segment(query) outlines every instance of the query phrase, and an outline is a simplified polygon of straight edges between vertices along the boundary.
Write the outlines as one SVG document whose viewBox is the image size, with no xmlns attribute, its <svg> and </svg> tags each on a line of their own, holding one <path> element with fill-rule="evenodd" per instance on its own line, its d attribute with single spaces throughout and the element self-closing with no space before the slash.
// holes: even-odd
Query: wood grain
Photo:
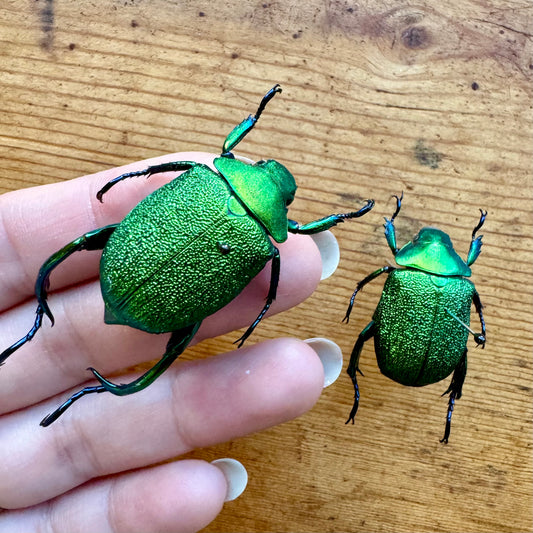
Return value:
<svg viewBox="0 0 533 533">
<path fill-rule="evenodd" d="M 316 407 L 300 419 L 262 433 L 194 454 L 208 459 L 228 455 L 244 462 L 251 479 L 244 495 L 228 505 L 207 531 L 397 531 L 525 532 L 532 530 L 532 221 L 532 4 L 527 0 L 454 0 L 439 4 L 428 0 L 239 2 L 155 1 L 68 2 L 4 0 L 0 9 L 0 53 L 2 57 L 0 131 L 1 191 L 66 180 L 121 164 L 179 150 L 219 151 L 225 135 L 276 81 L 285 90 L 239 150 L 251 158 L 274 157 L 291 169 L 300 187 L 290 214 L 301 222 L 352 208 L 368 196 L 377 200 L 372 214 L 335 232 L 343 252 L 339 269 L 304 303 L 280 317 L 273 317 L 257 332 L 255 340 L 285 335 L 329 337 L 348 354 L 359 331 L 367 324 L 379 297 L 380 282 L 365 287 L 348 327 L 340 322 L 355 282 L 392 259 L 383 236 L 382 217 L 392 214 L 390 195 L 405 191 L 404 208 L 396 226 L 402 244 L 424 225 L 434 225 L 449 233 L 464 256 L 480 208 L 488 210 L 483 251 L 472 274 L 485 306 L 488 342 L 485 351 L 471 349 L 465 392 L 456 409 L 451 444 L 439 445 L 446 406 L 443 383 L 419 389 L 403 388 L 380 375 L 370 346 L 362 355 L 361 404 L 355 427 L 343 425 L 352 402 L 352 387 L 346 374 L 324 392 Z M 229 349 L 236 334 L 197 345 L 186 357 L 204 357 Z"/>
</svg>

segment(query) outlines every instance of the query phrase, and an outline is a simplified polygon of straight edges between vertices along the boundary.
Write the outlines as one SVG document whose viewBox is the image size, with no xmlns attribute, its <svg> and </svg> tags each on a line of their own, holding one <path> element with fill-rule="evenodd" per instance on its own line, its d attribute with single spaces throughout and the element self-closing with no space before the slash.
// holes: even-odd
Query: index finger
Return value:
<svg viewBox="0 0 533 533">
<path fill-rule="evenodd" d="M 124 173 L 145 168 L 152 165 L 170 161 L 191 160 L 211 165 L 215 155 L 198 152 L 182 152 L 143 161 L 67 181 L 10 192 L 0 196 L 0 273 L 0 312 L 24 301 L 33 294 L 36 275 L 43 262 L 52 254 L 67 244 L 85 233 L 110 224 L 120 222 L 129 211 L 148 194 L 168 181 L 168 175 L 155 175 L 148 180 L 143 178 L 129 180 L 106 195 L 104 203 L 100 203 L 96 198 L 96 193 L 110 180 Z M 58 268 L 52 278 L 53 288 L 61 288 L 97 276 L 99 254 L 75 254 L 69 261 L 69 269 Z"/>
</svg>

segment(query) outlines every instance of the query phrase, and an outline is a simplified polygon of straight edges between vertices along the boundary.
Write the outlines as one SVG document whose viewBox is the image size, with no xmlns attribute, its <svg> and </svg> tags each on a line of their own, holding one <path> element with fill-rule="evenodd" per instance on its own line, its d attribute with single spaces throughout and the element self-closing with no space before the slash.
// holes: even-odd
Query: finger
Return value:
<svg viewBox="0 0 533 533">
<path fill-rule="evenodd" d="M 47 322 L 32 341 L 13 354 L 0 369 L 0 413 L 4 413 L 30 405 L 85 381 L 91 376 L 86 370 L 90 365 L 106 375 L 139 363 L 160 358 L 164 353 L 168 335 L 152 335 L 124 326 L 110 326 L 103 323 L 104 310 L 98 282 L 94 282 L 52 296 L 49 303 L 56 318 L 55 326 L 51 329 Z M 280 247 L 282 268 L 278 290 L 278 296 L 271 309 L 272 313 L 280 312 L 301 302 L 313 292 L 320 278 L 320 254 L 309 237 L 293 236 Z M 251 324 L 261 309 L 270 284 L 270 266 L 268 265 L 239 296 L 227 306 L 204 321 L 195 341 L 219 335 Z M 3 314 L 0 323 L 0 339 L 4 339 L 2 349 L 26 333 L 34 317 L 35 304 L 25 304 Z"/>
<path fill-rule="evenodd" d="M 0 533 L 25 533 L 29 531 L 53 531 L 57 533 L 85 532 L 90 533 L 95 532 L 130 533 L 134 531 L 165 533 L 175 533 L 197 531 L 211 522 L 221 510 L 226 493 L 227 485 L 223 474 L 218 468 L 202 461 L 184 460 L 158 466 L 87 484 L 52 501 L 27 509 L 0 514 Z"/>
<path fill-rule="evenodd" d="M 82 399 L 50 428 L 40 429 L 35 426 L 43 416 L 57 406 L 59 397 L 21 412 L 3 416 L 0 431 L 0 507 L 13 509 L 41 503 L 97 477 L 137 468 L 177 456 L 193 449 L 227 441 L 292 419 L 311 408 L 320 395 L 324 382 L 323 368 L 316 353 L 308 344 L 284 337 L 205 360 L 183 363 L 172 368 L 151 386 L 139 393 L 125 397 L 102 394 Z M 44 479 L 47 483 L 35 483 L 35 479 Z"/>
<path fill-rule="evenodd" d="M 168 161 L 189 160 L 211 164 L 215 156 L 206 153 L 188 152 L 167 155 L 67 181 L 10 192 L 0 196 L 0 270 L 2 274 L 0 281 L 0 310 L 7 309 L 33 295 L 36 276 L 41 265 L 49 256 L 67 244 L 85 233 L 110 224 L 120 222 L 131 209 L 152 191 L 160 187 L 176 174 L 165 174 L 155 175 L 147 179 L 143 177 L 133 178 L 115 188 L 105 196 L 105 204 L 96 200 L 96 193 L 110 180 L 126 172 L 143 169 L 151 165 Z M 60 266 L 51 278 L 52 288 L 59 288 L 97 276 L 100 253 L 80 253 L 69 258 L 69 268 Z"/>
</svg>

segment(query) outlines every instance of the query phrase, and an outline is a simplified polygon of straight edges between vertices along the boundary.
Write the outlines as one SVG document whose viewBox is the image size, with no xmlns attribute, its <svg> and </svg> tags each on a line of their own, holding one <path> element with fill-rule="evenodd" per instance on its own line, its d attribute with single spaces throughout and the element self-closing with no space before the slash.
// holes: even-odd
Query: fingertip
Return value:
<svg viewBox="0 0 533 533">
<path fill-rule="evenodd" d="M 286 308 L 288 303 L 291 307 L 303 301 L 311 295 L 317 287 L 322 277 L 323 269 L 321 252 L 319 247 L 311 236 L 305 235 L 294 235 L 290 234 L 286 242 L 280 246 L 282 267 L 277 299 L 282 300 L 287 300 L 287 304 L 283 303 L 283 307 Z"/>
<path fill-rule="evenodd" d="M 303 341 L 293 338 L 282 338 L 267 342 L 272 344 L 271 349 L 272 357 L 271 364 L 273 368 L 272 375 L 276 377 L 279 390 L 284 392 L 280 397 L 285 399 L 284 406 L 278 405 L 279 410 L 284 410 L 287 421 L 303 414 L 312 408 L 322 393 L 324 382 L 324 367 L 315 349 Z"/>
<path fill-rule="evenodd" d="M 113 522 L 119 531 L 166 531 L 175 533 L 189 531 L 199 531 L 213 521 L 222 509 L 228 493 L 228 481 L 221 469 L 202 460 L 187 459 L 149 469 L 146 474 L 151 477 L 150 483 L 139 475 L 137 479 L 131 479 L 121 496 L 128 499 L 121 508 L 116 500 L 111 509 L 116 509 L 117 515 Z M 126 512 L 128 502 L 137 500 L 144 503 L 134 508 L 129 505 L 129 513 Z M 150 487 L 158 488 L 155 492 Z"/>
<path fill-rule="evenodd" d="M 311 237 L 318 249 L 320 254 L 322 266 L 321 281 L 330 277 L 336 270 L 340 261 L 340 249 L 336 238 L 332 232 L 328 230 L 312 235 Z"/>
<path fill-rule="evenodd" d="M 324 381 L 323 388 L 327 387 L 337 380 L 341 372 L 343 364 L 343 358 L 341 350 L 339 346 L 331 340 L 323 338 L 313 338 L 303 341 L 307 344 L 315 351 L 323 367 L 324 373 Z"/>
<path fill-rule="evenodd" d="M 320 397 L 324 383 L 324 368 L 315 350 L 301 340 L 290 338 L 277 338 L 212 358 L 203 364 L 189 365 L 176 383 L 176 393 L 181 402 L 186 402 L 188 407 L 180 410 L 181 425 L 192 445 L 201 447 L 253 433 L 294 419 L 311 409 Z M 198 420 L 204 421 L 199 426 Z"/>
</svg>

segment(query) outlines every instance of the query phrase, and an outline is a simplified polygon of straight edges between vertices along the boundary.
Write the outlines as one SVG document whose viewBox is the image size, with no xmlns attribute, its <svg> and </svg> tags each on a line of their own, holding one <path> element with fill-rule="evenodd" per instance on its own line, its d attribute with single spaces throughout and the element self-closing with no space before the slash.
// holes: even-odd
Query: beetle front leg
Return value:
<svg viewBox="0 0 533 533">
<path fill-rule="evenodd" d="M 348 419 L 345 423 L 347 424 L 351 421 L 353 425 L 358 408 L 359 400 L 359 390 L 357 380 L 357 372 L 363 375 L 359 367 L 359 361 L 363 346 L 365 342 L 374 336 L 375 332 L 375 324 L 372 320 L 361 332 L 354 346 L 350 359 L 349 365 L 347 369 L 347 373 L 351 377 L 354 388 L 354 403 Z"/>
<path fill-rule="evenodd" d="M 374 200 L 366 200 L 367 204 L 358 211 L 340 214 L 333 214 L 318 220 L 302 225 L 293 220 L 288 220 L 288 231 L 297 234 L 305 234 L 309 235 L 319 233 L 327 230 L 347 219 L 357 218 L 362 216 L 371 210 L 374 206 Z"/>
<path fill-rule="evenodd" d="M 242 336 L 234 342 L 234 344 L 238 343 L 238 348 L 240 348 L 262 319 L 270 307 L 273 301 L 275 300 L 279 281 L 280 269 L 280 257 L 279 250 L 276 248 L 272 258 L 271 269 L 271 277 L 269 291 L 265 305 L 256 319 L 248 328 Z"/>
<path fill-rule="evenodd" d="M 0 365 L 2 365 L 8 357 L 27 342 L 31 341 L 41 326 L 43 314 L 47 315 L 54 326 L 54 318 L 47 302 L 50 274 L 57 266 L 75 252 L 85 250 L 99 250 L 103 249 L 109 238 L 119 224 L 113 224 L 87 233 L 68 244 L 48 258 L 41 267 L 35 285 L 35 292 L 38 303 L 34 325 L 27 334 L 0 354 Z"/>
<path fill-rule="evenodd" d="M 149 177 L 152 175 L 167 172 L 175 172 L 188 170 L 199 163 L 197 163 L 190 161 L 178 161 L 174 162 L 169 162 L 151 166 L 143 170 L 125 173 L 111 180 L 98 191 L 96 196 L 99 201 L 103 203 L 103 195 L 112 187 L 119 182 L 129 178 L 144 176 Z"/>
<path fill-rule="evenodd" d="M 262 99 L 255 115 L 250 115 L 234 128 L 226 138 L 222 150 L 222 157 L 232 157 L 231 150 L 237 146 L 248 133 L 252 130 L 269 101 L 278 93 L 283 92 L 279 84 L 275 84 L 265 95 Z"/>
<path fill-rule="evenodd" d="M 449 393 L 449 398 L 444 437 L 439 442 L 448 444 L 451 428 L 451 421 L 455 403 L 455 401 L 461 398 L 463 385 L 466 377 L 467 369 L 467 350 L 465 349 L 462 357 L 454 371 L 450 385 L 447 390 L 443 394 L 443 396 Z"/>
<path fill-rule="evenodd" d="M 477 237 L 476 236 L 477 231 L 483 226 L 487 213 L 487 211 L 480 210 L 481 214 L 480 219 L 477 225 L 474 229 L 472 233 L 472 238 L 466 262 L 468 266 L 472 265 L 476 260 L 481 252 L 482 242 L 482 235 Z"/>
<path fill-rule="evenodd" d="M 120 396 L 129 395 L 144 389 L 148 386 L 167 369 L 186 348 L 199 328 L 201 322 L 199 322 L 187 327 L 173 332 L 167 346 L 166 351 L 160 361 L 144 374 L 137 379 L 130 383 L 118 385 L 111 382 L 106 379 L 93 368 L 89 368 L 102 385 L 87 387 L 74 394 L 53 412 L 45 417 L 40 423 L 41 426 L 47 427 L 60 417 L 73 403 L 82 397 L 89 394 L 107 392 Z"/>
<path fill-rule="evenodd" d="M 390 220 L 385 217 L 385 225 L 384 223 L 385 231 L 385 236 L 389 246 L 395 257 L 399 249 L 396 243 L 396 239 L 394 223 L 395 218 L 397 217 L 401 209 L 401 202 L 403 198 L 403 191 L 400 196 L 393 195 L 394 198 L 396 198 L 396 209 Z"/>
</svg>

